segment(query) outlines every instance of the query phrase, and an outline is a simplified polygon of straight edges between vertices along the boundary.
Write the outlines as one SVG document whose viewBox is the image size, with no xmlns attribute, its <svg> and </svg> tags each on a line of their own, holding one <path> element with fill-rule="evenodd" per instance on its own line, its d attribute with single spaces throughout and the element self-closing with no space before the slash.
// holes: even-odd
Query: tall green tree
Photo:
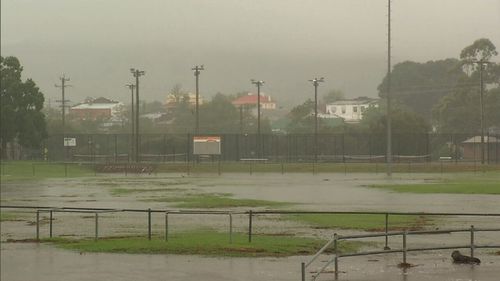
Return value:
<svg viewBox="0 0 500 281">
<path fill-rule="evenodd" d="M 45 117 L 42 111 L 44 100 L 44 96 L 31 78 L 23 82 L 21 76 L 23 69 L 19 61 L 16 57 L 0 57 L 0 75 L 1 79 L 0 88 L 1 120 L 1 132 L 0 137 L 2 149 L 2 157 L 6 157 L 6 149 L 7 143 L 16 142 L 25 147 L 35 147 L 39 146 L 42 140 L 47 137 L 46 128 Z"/>
</svg>

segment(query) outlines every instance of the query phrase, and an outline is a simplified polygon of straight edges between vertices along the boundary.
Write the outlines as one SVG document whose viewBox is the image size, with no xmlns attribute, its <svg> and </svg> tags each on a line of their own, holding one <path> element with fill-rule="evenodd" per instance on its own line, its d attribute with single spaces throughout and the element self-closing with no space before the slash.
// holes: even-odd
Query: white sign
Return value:
<svg viewBox="0 0 500 281">
<path fill-rule="evenodd" d="M 220 155 L 221 153 L 221 137 L 219 136 L 195 136 L 193 139 L 193 154 L 198 155 Z"/>
<path fill-rule="evenodd" d="M 76 138 L 64 138 L 64 146 L 67 147 L 75 147 L 76 145 Z"/>
</svg>

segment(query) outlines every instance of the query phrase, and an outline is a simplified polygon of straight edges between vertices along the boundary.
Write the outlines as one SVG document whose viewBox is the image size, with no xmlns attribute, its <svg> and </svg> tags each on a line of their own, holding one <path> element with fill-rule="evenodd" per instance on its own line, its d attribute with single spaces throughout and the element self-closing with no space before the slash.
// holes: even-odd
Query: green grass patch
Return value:
<svg viewBox="0 0 500 281">
<path fill-rule="evenodd" d="M 479 179 L 473 181 L 469 180 L 454 180 L 435 183 L 421 184 L 397 184 L 377 185 L 373 185 L 370 187 L 380 188 L 403 193 L 418 193 L 422 194 L 433 193 L 456 194 L 500 194 L 500 179 Z"/>
<path fill-rule="evenodd" d="M 385 231 L 385 215 L 355 214 L 305 214 L 303 215 L 290 215 L 286 218 L 293 220 L 307 223 L 316 228 L 329 228 L 348 229 L 372 231 Z M 416 230 L 420 229 L 424 226 L 433 223 L 429 218 L 421 216 L 399 215 L 389 215 L 389 229 L 393 231 L 405 229 L 412 230 Z"/>
<path fill-rule="evenodd" d="M 96 241 L 92 240 L 72 240 L 64 238 L 46 239 L 45 242 L 50 242 L 61 248 L 83 252 L 99 252 L 118 253 L 141 254 L 176 254 L 218 256 L 255 257 L 275 256 L 278 257 L 298 255 L 309 255 L 313 254 L 324 245 L 326 241 L 318 239 L 289 236 L 254 235 L 251 243 L 248 243 L 248 238 L 245 234 L 237 233 L 233 233 L 233 242 L 229 244 L 229 237 L 228 233 L 222 233 L 206 231 L 202 232 L 193 232 L 174 234 L 170 236 L 168 242 L 158 237 L 154 238 L 150 241 L 143 237 L 107 238 Z M 341 243 L 339 249 L 344 252 L 355 252 L 361 247 L 367 245 L 367 243 L 359 242 L 348 242 L 346 243 Z"/>
<path fill-rule="evenodd" d="M 291 204 L 287 202 L 280 202 L 264 200 L 231 198 L 231 193 L 208 193 L 206 194 L 188 194 L 183 196 L 173 197 L 152 198 L 144 201 L 157 202 L 162 202 L 175 203 L 174 206 L 181 208 L 219 208 L 242 207 L 278 207 Z"/>
<path fill-rule="evenodd" d="M 0 173 L 2 182 L 15 181 L 36 180 L 48 178 L 81 177 L 94 175 L 94 173 L 91 166 L 76 164 L 62 164 L 41 162 L 29 161 L 13 161 L 5 162 L 5 161 L 0 164 L 1 169 Z"/>
<path fill-rule="evenodd" d="M 7 212 L 0 212 L 0 222 L 9 221 L 20 221 L 24 219 L 25 217 L 24 215 L 15 213 Z"/>
</svg>

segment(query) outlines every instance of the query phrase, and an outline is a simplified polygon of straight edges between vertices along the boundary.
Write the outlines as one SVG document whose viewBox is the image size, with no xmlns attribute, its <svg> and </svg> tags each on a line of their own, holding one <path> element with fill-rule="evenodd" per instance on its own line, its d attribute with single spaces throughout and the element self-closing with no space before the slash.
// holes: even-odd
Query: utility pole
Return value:
<svg viewBox="0 0 500 281">
<path fill-rule="evenodd" d="M 196 84 L 196 100 L 195 109 L 196 119 L 195 130 L 195 134 L 198 134 L 199 132 L 199 76 L 202 70 L 204 70 L 204 65 L 198 66 L 197 64 L 192 70 L 194 71 L 194 75 L 196 79 L 195 78 Z"/>
<path fill-rule="evenodd" d="M 240 117 L 240 134 L 243 134 L 243 105 L 240 105 L 239 109 Z"/>
<path fill-rule="evenodd" d="M 132 156 L 133 155 L 134 149 L 134 140 L 135 128 L 134 123 L 135 125 L 134 117 L 135 119 L 134 98 L 134 93 L 135 85 L 133 84 L 126 84 L 126 88 L 127 87 L 130 89 L 131 93 L 131 113 L 130 117 L 131 125 L 131 146 L 130 151 Z"/>
<path fill-rule="evenodd" d="M 62 109 L 62 121 L 63 141 L 63 146 L 65 150 L 65 161 L 67 157 L 67 148 L 65 144 L 66 133 L 65 124 L 65 117 L 66 111 L 65 113 L 66 106 L 66 102 L 70 101 L 65 99 L 65 88 L 67 87 L 71 87 L 71 85 L 67 85 L 66 82 L 70 81 L 70 78 L 66 78 L 64 73 L 61 78 L 60 76 L 61 85 L 55 85 L 55 87 L 60 88 L 61 88 L 61 91 L 62 99 L 60 100 Z"/>
<path fill-rule="evenodd" d="M 139 134 L 139 77 L 145 75 L 145 71 L 143 71 L 133 68 L 130 69 L 130 70 L 136 80 L 135 88 L 136 90 L 136 105 L 135 103 L 136 109 L 135 114 L 135 162 L 140 162 L 140 155 L 139 146 L 140 148 L 139 141 L 140 143 Z"/>
<path fill-rule="evenodd" d="M 257 139 L 258 149 L 258 157 L 261 158 L 261 127 L 260 120 L 261 115 L 260 96 L 260 90 L 261 86 L 266 82 L 264 81 L 251 79 L 251 83 L 257 86 L 257 133 L 258 141 Z"/>
<path fill-rule="evenodd" d="M 314 141 L 314 162 L 317 163 L 318 153 L 318 145 L 317 141 L 318 135 L 318 106 L 317 95 L 317 91 L 319 84 L 319 83 L 324 82 L 324 77 L 320 77 L 322 78 L 315 78 L 307 81 L 313 82 L 312 83 L 314 87 L 314 93 L 315 113 L 315 122 Z"/>
<path fill-rule="evenodd" d="M 392 162 L 393 158 L 392 153 L 392 131 L 391 108 L 391 0 L 388 0 L 388 44 L 387 53 L 388 51 L 387 64 L 388 67 L 387 72 L 387 114 L 386 112 L 387 118 L 387 158 L 386 162 L 387 166 L 387 176 L 392 176 Z"/>
<path fill-rule="evenodd" d="M 485 136 L 484 114 L 484 82 L 483 75 L 484 65 L 488 65 L 490 62 L 482 59 L 480 60 L 473 60 L 470 62 L 477 64 L 478 64 L 479 68 L 480 90 L 480 114 L 481 146 L 481 164 L 484 165 L 486 161 L 485 160 L 485 141 L 484 134 Z"/>
</svg>

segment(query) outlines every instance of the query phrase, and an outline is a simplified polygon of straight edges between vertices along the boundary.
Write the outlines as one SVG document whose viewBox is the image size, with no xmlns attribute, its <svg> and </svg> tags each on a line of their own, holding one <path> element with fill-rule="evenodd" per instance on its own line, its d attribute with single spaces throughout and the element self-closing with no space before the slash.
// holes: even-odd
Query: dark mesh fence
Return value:
<svg viewBox="0 0 500 281">
<path fill-rule="evenodd" d="M 386 146 L 386 135 L 350 134 L 319 134 L 316 142 L 314 134 L 293 134 L 287 135 L 265 134 L 261 135 L 260 141 L 257 134 L 222 134 L 221 149 L 222 153 L 220 157 L 221 161 L 239 161 L 243 159 L 260 159 L 272 162 L 310 162 L 315 161 L 315 151 L 319 162 L 385 162 Z M 93 162 L 125 162 L 134 161 L 135 150 L 134 141 L 130 134 L 69 134 L 65 137 L 76 138 L 76 146 L 64 148 L 62 135 L 53 135 L 48 138 L 39 149 L 23 150 L 22 159 L 56 161 Z M 438 161 L 472 162 L 481 160 L 481 150 L 480 137 L 472 134 L 394 134 L 393 139 L 393 148 L 394 162 L 415 162 Z M 192 139 L 193 135 L 187 134 L 140 134 L 140 160 L 146 162 L 170 162 L 189 161 L 194 159 Z M 498 164 L 500 160 L 500 135 L 486 135 L 485 140 L 485 160 L 491 164 Z"/>
</svg>

